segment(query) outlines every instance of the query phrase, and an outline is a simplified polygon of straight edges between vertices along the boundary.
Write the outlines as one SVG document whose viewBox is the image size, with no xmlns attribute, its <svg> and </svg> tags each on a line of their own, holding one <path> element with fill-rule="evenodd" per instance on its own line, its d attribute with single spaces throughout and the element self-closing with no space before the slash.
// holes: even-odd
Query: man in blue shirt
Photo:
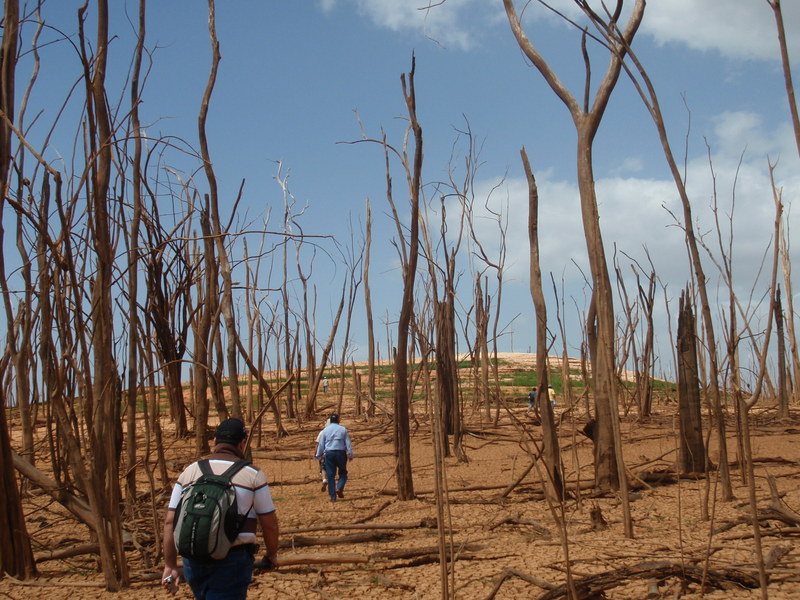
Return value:
<svg viewBox="0 0 800 600">
<path fill-rule="evenodd" d="M 344 498 L 344 488 L 348 477 L 347 470 L 347 462 L 354 458 L 350 436 L 346 428 L 339 424 L 339 415 L 334 413 L 329 418 L 330 423 L 320 432 L 315 457 L 318 461 L 324 457 L 329 495 L 332 503 L 339 498 Z M 338 470 L 338 483 L 335 479 Z"/>
</svg>

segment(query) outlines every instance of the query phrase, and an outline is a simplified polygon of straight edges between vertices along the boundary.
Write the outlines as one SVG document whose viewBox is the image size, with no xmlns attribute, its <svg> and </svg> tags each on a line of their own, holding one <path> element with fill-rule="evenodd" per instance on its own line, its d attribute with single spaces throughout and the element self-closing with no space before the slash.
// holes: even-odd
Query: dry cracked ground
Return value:
<svg viewBox="0 0 800 600">
<path fill-rule="evenodd" d="M 248 598 L 342 598 L 410 600 L 443 598 L 443 578 L 447 581 L 451 599 L 565 598 L 568 572 L 581 598 L 633 599 L 659 598 L 762 599 L 749 493 L 737 458 L 735 435 L 729 438 L 735 499 L 723 502 L 716 471 L 703 478 L 675 478 L 672 471 L 676 455 L 675 403 L 661 402 L 654 417 L 642 422 L 632 416 L 622 420 L 625 459 L 629 474 L 633 538 L 625 536 L 622 502 L 618 496 L 592 493 L 591 443 L 579 433 L 586 420 L 580 412 L 563 416 L 558 432 L 571 497 L 561 506 L 546 503 L 538 470 L 528 468 L 542 432 L 525 410 L 524 389 L 518 389 L 495 425 L 479 407 L 466 406 L 468 463 L 445 457 L 443 501 L 437 506 L 434 480 L 435 464 L 428 417 L 422 402 L 416 404 L 412 430 L 412 459 L 416 500 L 396 501 L 391 422 L 377 417 L 369 421 L 352 416 L 345 403 L 342 422 L 351 431 L 356 453 L 344 499 L 332 504 L 322 491 L 313 455 L 314 440 L 325 416 L 306 424 L 285 423 L 290 435 L 281 439 L 267 433 L 254 447 L 253 460 L 267 472 L 282 528 L 281 568 L 255 575 Z M 753 414 L 752 440 L 759 533 L 769 581 L 767 596 L 775 600 L 800 599 L 800 454 L 798 412 L 788 421 L 778 421 L 769 406 Z M 0 581 L 0 599 L 116 598 L 126 600 L 169 597 L 156 583 L 162 565 L 151 563 L 155 554 L 152 518 L 128 519 L 131 538 L 128 548 L 132 585 L 119 593 L 106 592 L 93 554 L 39 562 L 40 578 L 22 583 L 6 577 Z M 89 534 L 43 494 L 30 489 L 24 500 L 36 556 L 89 542 Z M 192 459 L 192 440 L 170 441 L 167 450 L 171 477 Z M 529 361 L 507 364 L 504 369 L 530 368 Z M 444 568 L 438 557 L 444 545 L 450 558 Z M 159 508 L 167 501 L 167 489 L 156 498 Z M 192 597 L 184 584 L 175 597 Z M 716 442 L 711 438 L 711 459 L 716 462 Z M 441 509 L 443 533 L 435 526 Z M 331 391 L 321 402 L 335 401 Z"/>
</svg>

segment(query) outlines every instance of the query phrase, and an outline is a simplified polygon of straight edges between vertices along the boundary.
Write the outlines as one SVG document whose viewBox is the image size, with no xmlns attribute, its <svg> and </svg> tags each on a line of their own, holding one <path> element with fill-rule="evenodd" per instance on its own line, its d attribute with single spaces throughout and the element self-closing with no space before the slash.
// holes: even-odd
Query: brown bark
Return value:
<svg viewBox="0 0 800 600">
<path fill-rule="evenodd" d="M 375 366 L 376 362 L 376 343 L 374 330 L 373 311 L 371 297 L 371 291 L 369 283 L 369 270 L 371 253 L 372 231 L 372 221 L 370 203 L 367 198 L 366 204 L 365 225 L 364 261 L 363 270 L 365 313 L 367 330 L 368 348 L 367 346 L 368 360 L 368 399 L 367 414 L 370 418 L 375 416 L 376 382 Z"/>
<path fill-rule="evenodd" d="M 700 386 L 697 358 L 695 321 L 687 290 L 681 294 L 678 321 L 677 346 L 678 356 L 679 442 L 679 469 L 681 473 L 705 473 L 707 465 L 702 429 Z"/>
<path fill-rule="evenodd" d="M 617 40 L 623 42 L 625 52 L 633 63 L 644 87 L 635 78 L 632 72 L 628 71 L 656 126 L 664 154 L 681 200 L 686 245 L 700 298 L 700 305 L 708 355 L 708 385 L 712 413 L 716 424 L 720 465 L 720 479 L 723 500 L 728 501 L 733 498 L 733 493 L 728 465 L 727 437 L 720 386 L 719 362 L 710 301 L 708 295 L 704 270 L 698 247 L 698 241 L 694 231 L 694 221 L 691 204 L 681 172 L 672 150 L 667 133 L 666 126 L 655 89 L 645 69 L 625 39 L 616 36 Z"/>
<path fill-rule="evenodd" d="M 12 458 L 13 454 L 6 416 L 6 397 L 0 385 L 0 579 L 7 573 L 19 579 L 29 579 L 37 575 L 31 546 L 24 515 Z M 0 362 L 0 380 L 4 379 L 8 358 L 7 354 Z M 8 17 L 8 6 L 5 15 Z"/>
<path fill-rule="evenodd" d="M 597 427 L 595 463 L 595 475 L 598 487 L 605 489 L 622 489 L 626 534 L 632 537 L 632 528 L 627 498 L 621 453 L 614 365 L 614 336 L 615 330 L 613 299 L 600 226 L 593 172 L 592 145 L 612 92 L 618 80 L 626 50 L 636 34 L 644 13 L 644 1 L 637 0 L 624 31 L 619 34 L 620 40 L 608 40 L 611 52 L 610 64 L 598 88 L 591 109 L 587 95 L 582 106 L 561 82 L 524 32 L 512 0 L 503 0 L 510 26 L 521 49 L 568 109 L 573 119 L 578 137 L 577 146 L 577 169 L 581 211 L 593 286 L 593 301 L 597 315 L 596 346 L 593 358 L 593 371 Z M 584 6 L 587 16 L 604 25 L 600 17 Z M 591 70 L 587 59 L 587 88 Z"/>
<path fill-rule="evenodd" d="M 529 267 L 530 291 L 536 315 L 536 328 L 535 328 L 538 387 L 536 398 L 542 425 L 543 457 L 548 477 L 548 489 L 556 503 L 564 498 L 561 457 L 553 410 L 548 391 L 549 387 L 549 380 L 547 328 L 547 309 L 543 289 L 540 260 L 538 207 L 539 203 L 538 187 L 524 146 L 520 153 L 528 185 L 528 228 L 530 263 Z"/>
<path fill-rule="evenodd" d="M 138 291 L 139 257 L 139 233 L 142 211 L 142 133 L 139 120 L 140 78 L 146 28 L 145 9 L 145 0 L 140 0 L 138 15 L 138 31 L 131 83 L 131 120 L 134 142 L 134 153 L 132 167 L 133 212 L 128 239 L 128 352 L 129 360 L 127 368 L 126 415 L 126 437 L 128 442 L 126 448 L 126 493 L 128 501 L 126 507 L 130 514 L 136 494 L 136 485 L 137 463 L 136 457 L 137 445 L 136 419 L 137 411 L 137 396 L 139 389 L 139 366 L 137 358 L 138 354 L 140 326 L 137 301 Z"/>
<path fill-rule="evenodd" d="M 789 417 L 789 397 L 787 388 L 786 367 L 786 358 L 785 339 L 783 323 L 783 313 L 780 287 L 778 286 L 774 299 L 774 307 L 776 330 L 777 345 L 778 391 L 777 396 L 778 416 L 785 419 Z"/>
<path fill-rule="evenodd" d="M 122 527 L 120 517 L 119 455 L 122 443 L 120 415 L 121 387 L 114 357 L 114 341 L 111 292 L 113 281 L 114 243 L 112 242 L 108 192 L 112 162 L 112 128 L 106 100 L 105 77 L 108 54 L 108 0 L 98 0 L 96 48 L 91 79 L 87 83 L 89 94 L 87 100 L 93 156 L 89 210 L 92 217 L 92 242 L 95 255 L 95 275 L 91 299 L 91 346 L 93 365 L 91 396 L 87 398 L 90 413 L 86 415 L 90 439 L 90 465 L 86 490 L 90 504 L 98 519 L 98 525 L 95 530 L 100 548 L 101 561 L 107 589 L 116 591 L 128 585 L 129 577 L 122 539 Z"/>
<path fill-rule="evenodd" d="M 410 328 L 413 314 L 414 291 L 419 249 L 419 226 L 421 175 L 423 152 L 423 142 L 422 129 L 417 119 L 414 76 L 415 72 L 415 58 L 412 57 L 412 66 L 407 79 L 405 73 L 401 77 L 403 92 L 409 115 L 414 144 L 414 154 L 411 164 L 406 163 L 406 168 L 410 207 L 410 218 L 407 260 L 403 260 L 403 290 L 400 313 L 398 320 L 397 352 L 394 358 L 394 438 L 397 459 L 395 470 L 399 501 L 414 499 L 414 491 L 411 465 L 409 416 L 410 408 L 408 362 Z M 387 179 L 390 180 L 387 169 Z"/>
</svg>

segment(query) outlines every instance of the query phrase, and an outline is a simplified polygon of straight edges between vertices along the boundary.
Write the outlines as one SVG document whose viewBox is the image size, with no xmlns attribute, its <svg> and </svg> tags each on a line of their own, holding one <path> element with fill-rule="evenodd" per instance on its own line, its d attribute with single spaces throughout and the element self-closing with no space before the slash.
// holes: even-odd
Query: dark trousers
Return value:
<svg viewBox="0 0 800 600">
<path fill-rule="evenodd" d="M 347 470 L 347 453 L 343 450 L 334 450 L 325 452 L 325 466 L 328 482 L 328 491 L 329 495 L 332 500 L 336 500 L 336 490 L 343 491 L 348 477 Z M 335 479 L 338 470 L 338 483 Z"/>
<path fill-rule="evenodd" d="M 244 600 L 247 596 L 247 590 L 252 577 L 254 561 L 254 557 L 249 551 L 235 550 L 229 553 L 226 558 L 220 560 L 200 561 L 184 558 L 183 563 L 185 577 L 196 599 L 205 600 Z"/>
</svg>

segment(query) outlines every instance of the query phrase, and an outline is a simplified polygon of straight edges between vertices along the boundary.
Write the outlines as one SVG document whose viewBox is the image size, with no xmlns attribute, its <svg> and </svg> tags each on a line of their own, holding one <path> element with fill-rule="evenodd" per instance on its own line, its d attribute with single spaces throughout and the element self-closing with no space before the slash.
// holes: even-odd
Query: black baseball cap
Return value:
<svg viewBox="0 0 800 600">
<path fill-rule="evenodd" d="M 215 436 L 217 443 L 228 443 L 237 445 L 248 436 L 243 421 L 237 418 L 229 418 L 220 423 L 216 430 Z"/>
</svg>

